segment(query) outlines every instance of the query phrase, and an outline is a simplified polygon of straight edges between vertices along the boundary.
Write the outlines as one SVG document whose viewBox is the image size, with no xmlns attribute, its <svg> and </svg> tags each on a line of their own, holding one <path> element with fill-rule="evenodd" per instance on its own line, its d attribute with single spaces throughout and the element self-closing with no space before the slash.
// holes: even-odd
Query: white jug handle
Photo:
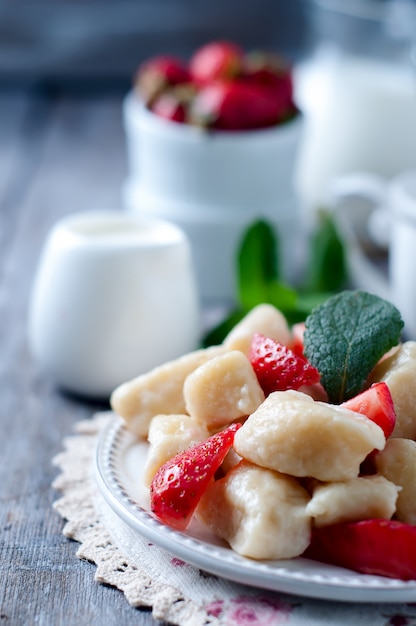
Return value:
<svg viewBox="0 0 416 626">
<path fill-rule="evenodd" d="M 373 173 L 367 172 L 357 172 L 337 177 L 333 181 L 330 187 L 330 198 L 335 201 L 335 204 L 344 199 L 350 197 L 360 197 L 365 199 L 377 206 L 382 205 L 386 192 L 387 185 L 385 179 Z"/>
<path fill-rule="evenodd" d="M 387 190 L 387 181 L 382 177 L 370 172 L 357 172 L 335 178 L 330 187 L 329 193 L 330 193 L 331 204 L 335 209 L 339 209 L 342 202 L 351 198 L 360 198 L 369 202 L 371 206 L 371 210 L 368 217 L 367 226 L 368 235 L 375 244 L 382 248 L 387 248 L 389 243 L 389 232 L 390 232 L 388 211 L 386 206 Z"/>
<path fill-rule="evenodd" d="M 384 247 L 389 243 L 384 240 L 385 234 L 390 229 L 384 228 L 385 218 L 389 214 L 384 208 L 387 189 L 387 182 L 381 177 L 363 172 L 343 176 L 334 180 L 329 191 L 330 203 L 339 229 L 347 248 L 347 258 L 351 278 L 356 287 L 376 294 L 385 299 L 390 299 L 390 290 L 389 281 L 376 265 L 370 262 L 365 251 L 366 242 L 377 243 L 378 247 Z M 377 227 L 377 236 L 373 231 L 372 220 Z M 354 202 L 354 199 L 363 201 Z"/>
</svg>

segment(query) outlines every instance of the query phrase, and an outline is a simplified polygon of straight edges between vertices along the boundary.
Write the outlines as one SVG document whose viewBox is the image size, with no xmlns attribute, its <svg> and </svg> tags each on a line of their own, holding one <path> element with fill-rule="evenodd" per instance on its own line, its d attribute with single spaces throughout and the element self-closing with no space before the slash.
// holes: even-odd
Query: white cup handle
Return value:
<svg viewBox="0 0 416 626">
<path fill-rule="evenodd" d="M 388 244 L 385 233 L 390 229 L 385 228 L 386 217 L 388 219 L 388 212 L 385 207 L 388 184 L 384 179 L 371 173 L 363 172 L 357 172 L 334 179 L 329 189 L 328 198 L 338 226 L 347 248 L 348 253 L 347 258 L 352 280 L 357 288 L 370 291 L 386 299 L 390 299 L 390 286 L 388 280 L 375 264 L 370 262 L 364 249 L 373 244 L 383 248 Z"/>
<path fill-rule="evenodd" d="M 381 205 L 386 192 L 386 183 L 385 179 L 375 174 L 368 172 L 357 172 L 335 178 L 330 188 L 330 194 L 332 199 L 338 201 L 348 197 L 357 196 L 368 200 L 376 205 Z"/>
<path fill-rule="evenodd" d="M 387 193 L 387 183 L 385 179 L 375 174 L 368 172 L 358 172 L 338 177 L 332 183 L 330 189 L 331 204 L 337 208 L 345 200 L 349 198 L 361 198 L 368 201 L 371 206 L 367 222 L 367 233 L 373 243 L 382 248 L 387 248 L 389 244 L 390 222 L 388 209 L 385 204 Z"/>
</svg>

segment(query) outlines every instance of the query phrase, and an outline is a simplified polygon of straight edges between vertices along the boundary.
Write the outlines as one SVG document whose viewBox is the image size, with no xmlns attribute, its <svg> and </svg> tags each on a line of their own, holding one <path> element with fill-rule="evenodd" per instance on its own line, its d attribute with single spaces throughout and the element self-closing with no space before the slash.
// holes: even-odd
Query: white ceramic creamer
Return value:
<svg viewBox="0 0 416 626">
<path fill-rule="evenodd" d="M 29 315 L 29 340 L 34 356 L 57 383 L 69 391 L 93 397 L 107 397 L 116 386 L 164 362 L 177 357 L 197 347 L 199 338 L 199 304 L 189 243 L 183 232 L 171 223 L 110 212 L 98 211 L 71 215 L 56 224 L 47 238 L 34 282 Z"/>
</svg>

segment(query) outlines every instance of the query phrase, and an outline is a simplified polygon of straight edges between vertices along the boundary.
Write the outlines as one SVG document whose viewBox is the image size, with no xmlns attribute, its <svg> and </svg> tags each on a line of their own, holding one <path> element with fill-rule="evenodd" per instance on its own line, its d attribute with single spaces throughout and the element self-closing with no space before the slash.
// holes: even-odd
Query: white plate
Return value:
<svg viewBox="0 0 416 626">
<path fill-rule="evenodd" d="M 261 588 L 317 598 L 355 602 L 414 602 L 416 598 L 416 581 L 403 581 L 376 576 L 362 575 L 345 569 L 327 565 L 303 558 L 281 561 L 257 561 L 242 557 L 234 552 L 223 542 L 215 537 L 201 524 L 195 520 L 185 532 L 178 532 L 164 525 L 155 518 L 149 509 L 149 498 L 146 490 L 140 483 L 141 474 L 147 451 L 147 444 L 138 441 L 125 427 L 119 418 L 115 418 L 101 435 L 97 449 L 95 473 L 99 489 L 118 525 L 120 532 L 116 532 L 116 540 L 125 555 L 133 560 L 131 535 L 137 533 L 156 545 L 167 550 L 174 556 L 210 573 L 238 582 Z"/>
</svg>

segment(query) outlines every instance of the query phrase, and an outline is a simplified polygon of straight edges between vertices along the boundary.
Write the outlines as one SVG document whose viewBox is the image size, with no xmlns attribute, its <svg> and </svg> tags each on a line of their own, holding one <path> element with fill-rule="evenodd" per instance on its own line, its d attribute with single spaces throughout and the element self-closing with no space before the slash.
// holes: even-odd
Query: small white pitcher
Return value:
<svg viewBox="0 0 416 626">
<path fill-rule="evenodd" d="M 71 392 L 97 398 L 108 397 L 116 386 L 166 361 L 177 357 L 197 347 L 200 330 L 198 298 L 189 243 L 182 231 L 168 222 L 146 219 L 115 212 L 94 212 L 71 215 L 57 223 L 48 236 L 34 282 L 29 314 L 29 341 L 35 358 L 58 384 Z"/>
</svg>

